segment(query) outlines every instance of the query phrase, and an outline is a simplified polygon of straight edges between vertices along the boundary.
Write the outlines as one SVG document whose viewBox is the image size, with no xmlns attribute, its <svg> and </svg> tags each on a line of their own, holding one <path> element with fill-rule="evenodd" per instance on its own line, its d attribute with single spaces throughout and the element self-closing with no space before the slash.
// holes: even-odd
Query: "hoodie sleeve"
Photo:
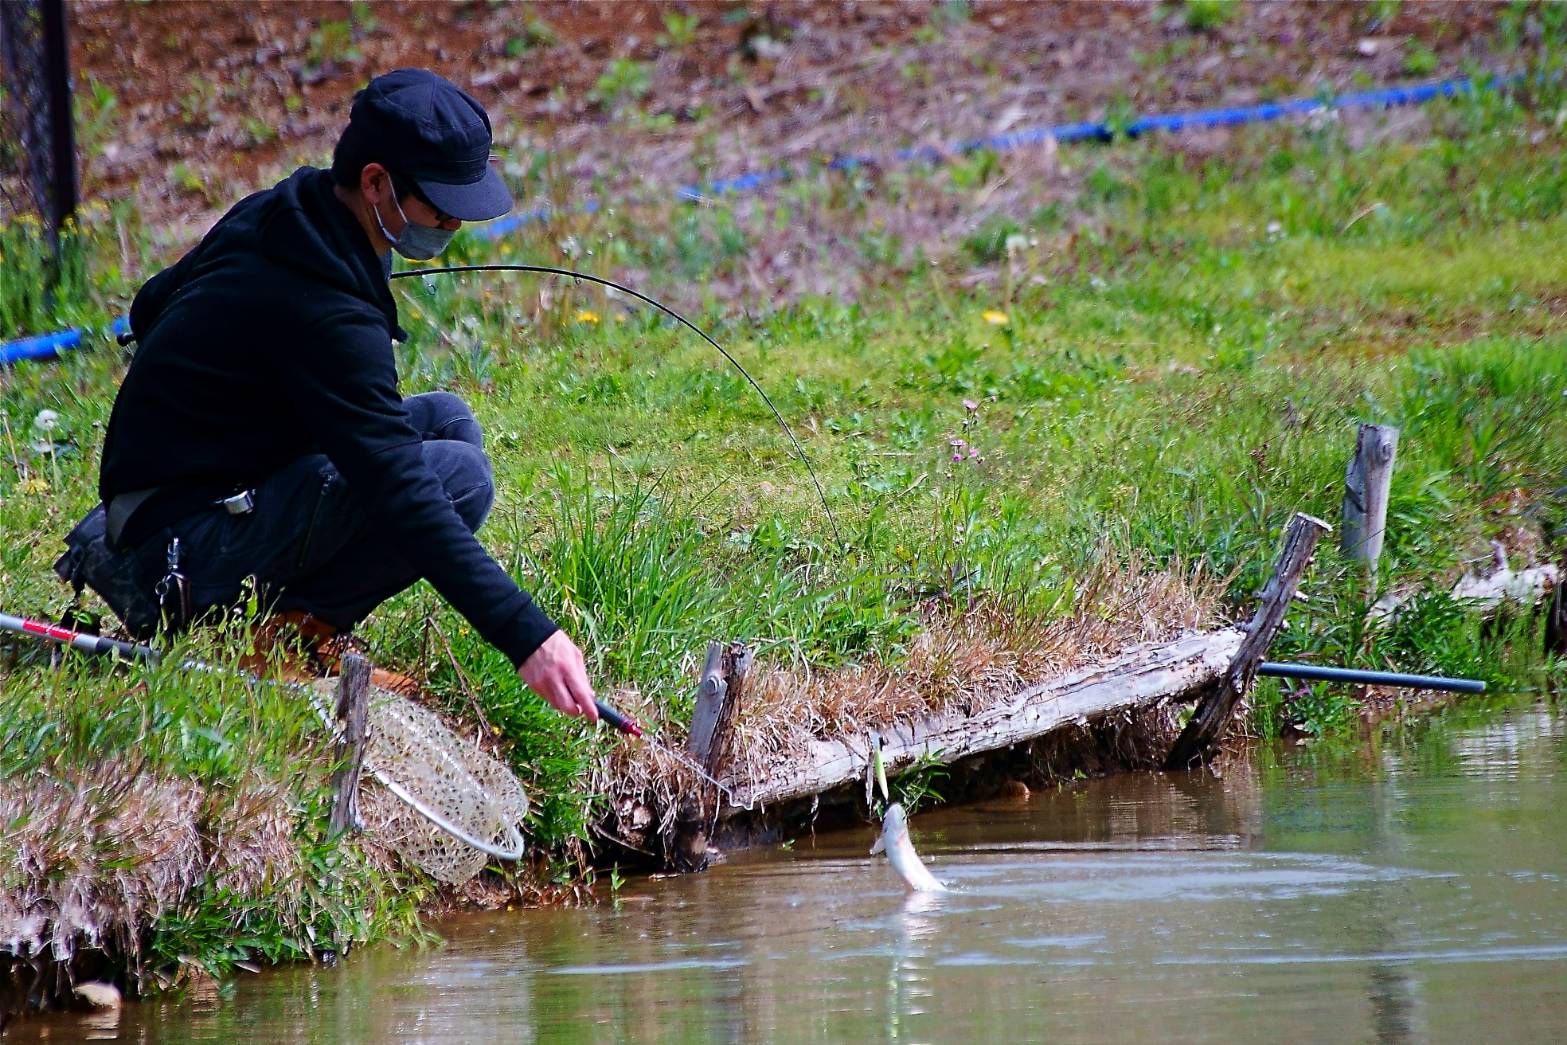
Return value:
<svg viewBox="0 0 1567 1045">
<path fill-rule="evenodd" d="M 312 425 L 322 448 L 353 489 L 369 499 L 403 557 L 489 641 L 520 666 L 558 627 L 494 560 L 453 508 L 437 476 L 425 465 L 420 437 L 411 424 L 399 394 L 390 340 L 383 322 L 359 316 L 338 316 L 313 326 L 307 345 L 298 345 L 288 373 L 298 416 Z"/>
</svg>

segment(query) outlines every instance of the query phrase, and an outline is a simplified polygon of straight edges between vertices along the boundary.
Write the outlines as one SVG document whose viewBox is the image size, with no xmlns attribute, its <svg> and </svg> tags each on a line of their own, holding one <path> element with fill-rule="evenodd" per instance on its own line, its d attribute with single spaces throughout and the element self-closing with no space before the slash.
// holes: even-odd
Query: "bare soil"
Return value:
<svg viewBox="0 0 1567 1045">
<path fill-rule="evenodd" d="M 1121 112 L 1185 109 L 1459 74 L 1469 61 L 1491 69 L 1509 64 L 1495 42 L 1498 5 L 1468 3 L 1370 4 L 1247 3 L 1220 26 L 1193 30 L 1180 6 L 1156 3 L 821 3 L 483 2 L 429 3 L 158 1 L 139 3 L 80 1 L 69 6 L 87 198 L 132 198 L 152 225 L 186 225 L 173 238 L 187 238 L 248 190 L 269 183 L 299 163 L 325 164 L 356 90 L 377 73 L 405 65 L 426 66 L 469 88 L 489 108 L 501 143 L 515 157 L 548 150 L 578 182 L 608 189 L 642 177 L 670 184 L 849 152 L 874 154 L 1026 126 Z M 630 83 L 614 100 L 603 77 Z"/>
</svg>

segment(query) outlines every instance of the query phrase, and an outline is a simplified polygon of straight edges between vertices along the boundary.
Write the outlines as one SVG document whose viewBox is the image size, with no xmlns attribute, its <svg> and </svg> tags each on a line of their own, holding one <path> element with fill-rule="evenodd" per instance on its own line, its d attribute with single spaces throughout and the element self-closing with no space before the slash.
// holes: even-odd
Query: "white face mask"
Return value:
<svg viewBox="0 0 1567 1045">
<path fill-rule="evenodd" d="M 420 261 L 432 259 L 445 251 L 456 231 L 412 223 L 402 209 L 393 190 L 393 203 L 404 222 L 404 227 L 400 235 L 394 237 L 387 229 L 376 206 L 371 207 L 380 231 L 398 253 L 409 260 Z"/>
</svg>

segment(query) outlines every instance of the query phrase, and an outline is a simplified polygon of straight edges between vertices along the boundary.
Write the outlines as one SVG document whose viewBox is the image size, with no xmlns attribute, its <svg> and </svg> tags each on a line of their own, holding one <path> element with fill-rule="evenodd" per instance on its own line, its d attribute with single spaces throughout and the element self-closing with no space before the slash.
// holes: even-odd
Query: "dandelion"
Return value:
<svg viewBox="0 0 1567 1045">
<path fill-rule="evenodd" d="M 977 411 L 979 404 L 973 400 L 965 398 L 962 402 L 962 404 L 966 411 L 972 413 Z"/>
<path fill-rule="evenodd" d="M 577 323 L 596 324 L 600 323 L 600 316 L 591 310 L 582 309 L 577 312 L 575 318 Z"/>
<path fill-rule="evenodd" d="M 1006 313 L 998 310 L 986 310 L 983 314 L 984 321 L 989 324 L 999 326 L 1005 326 L 1009 324 L 1009 318 Z"/>
<path fill-rule="evenodd" d="M 41 436 L 48 437 L 59 426 L 59 415 L 57 411 L 50 409 L 43 409 L 38 413 L 33 422 L 33 427 Z"/>
</svg>

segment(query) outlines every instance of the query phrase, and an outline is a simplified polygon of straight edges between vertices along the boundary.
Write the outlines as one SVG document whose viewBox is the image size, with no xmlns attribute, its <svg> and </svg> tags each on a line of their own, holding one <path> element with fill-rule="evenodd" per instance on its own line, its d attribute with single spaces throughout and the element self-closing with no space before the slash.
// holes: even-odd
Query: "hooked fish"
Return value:
<svg viewBox="0 0 1567 1045">
<path fill-rule="evenodd" d="M 946 891 L 946 887 L 927 870 L 913 846 L 908 834 L 907 817 L 900 803 L 893 803 L 887 810 L 883 819 L 882 831 L 870 851 L 872 855 L 885 853 L 894 869 L 911 891 L 918 892 Z"/>
</svg>

